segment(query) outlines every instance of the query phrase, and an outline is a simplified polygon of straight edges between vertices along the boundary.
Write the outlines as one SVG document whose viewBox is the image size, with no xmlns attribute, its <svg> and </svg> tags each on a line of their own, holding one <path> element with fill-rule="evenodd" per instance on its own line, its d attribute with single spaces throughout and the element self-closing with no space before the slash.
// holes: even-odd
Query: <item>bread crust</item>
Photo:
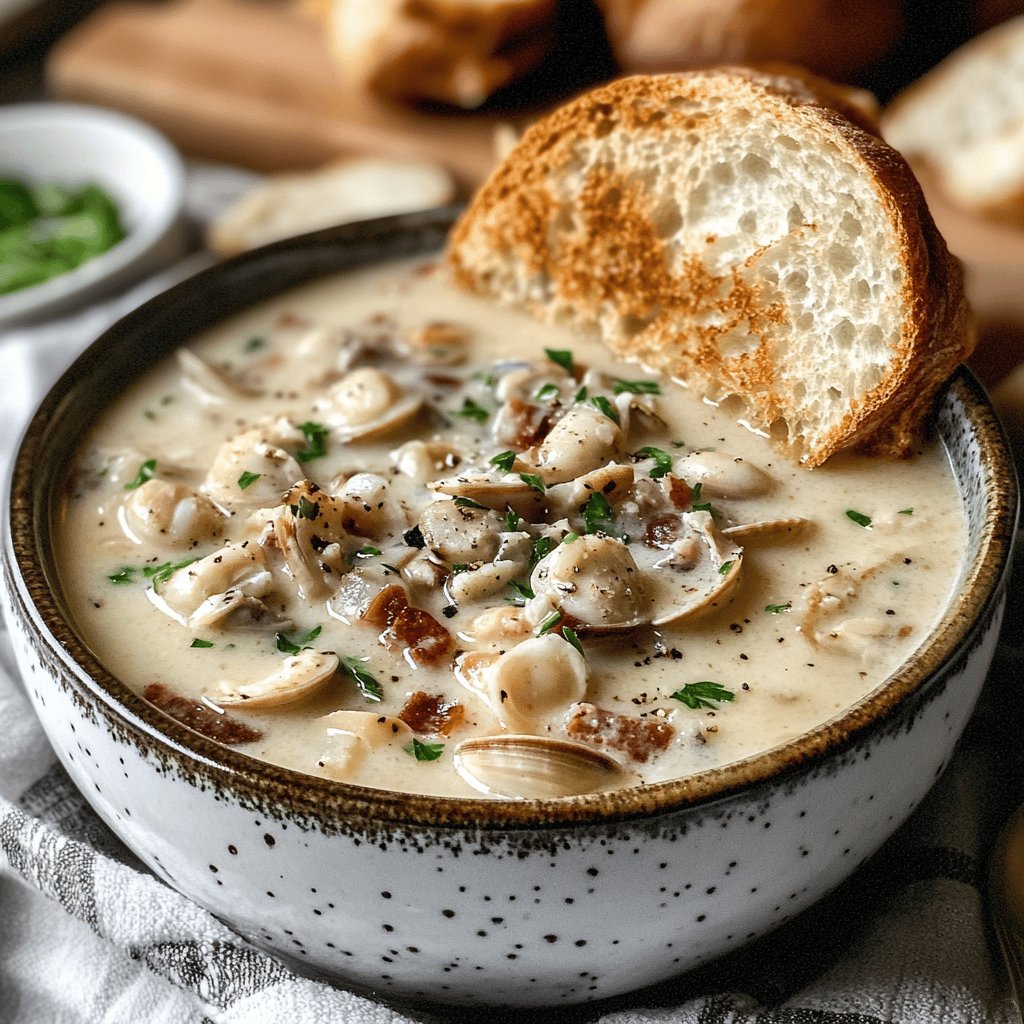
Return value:
<svg viewBox="0 0 1024 1024">
<path fill-rule="evenodd" d="M 753 426 L 775 434 L 783 420 L 790 430 L 783 442 L 806 466 L 817 466 L 835 452 L 852 448 L 905 456 L 918 442 L 937 390 L 974 344 L 958 263 L 950 255 L 929 214 L 919 186 L 903 158 L 869 131 L 858 108 L 846 108 L 866 126 L 860 127 L 831 106 L 842 98 L 810 77 L 765 70 L 722 68 L 681 74 L 623 78 L 576 99 L 532 127 L 480 191 L 453 230 L 447 256 L 455 281 L 471 290 L 525 306 L 542 319 L 598 330 L 616 351 L 678 377 L 710 398 L 738 395 Z M 618 132 L 640 143 L 670 131 L 708 133 L 734 131 L 736 126 L 718 122 L 710 99 L 724 96 L 771 122 L 795 124 L 857 166 L 893 232 L 892 266 L 901 276 L 899 333 L 880 379 L 830 414 L 827 427 L 805 437 L 793 431 L 796 407 L 792 384 L 780 372 L 787 342 L 795 330 L 784 303 L 768 299 L 752 270 L 761 254 L 756 245 L 723 276 L 708 272 L 705 249 L 673 250 L 652 197 L 644 191 L 642 164 L 594 167 L 569 211 L 552 186 L 566 175 L 577 146 Z M 739 326 L 757 342 L 738 356 L 722 350 L 723 339 Z M 494 266 L 511 265 L 521 286 L 513 296 L 496 284 Z M 815 231 L 813 222 L 797 230 Z"/>
</svg>

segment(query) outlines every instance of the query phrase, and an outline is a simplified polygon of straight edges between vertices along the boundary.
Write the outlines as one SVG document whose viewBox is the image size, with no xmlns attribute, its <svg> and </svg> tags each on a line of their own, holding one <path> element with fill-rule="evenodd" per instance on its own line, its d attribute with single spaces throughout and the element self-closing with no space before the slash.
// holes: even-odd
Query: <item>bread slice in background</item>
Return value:
<svg viewBox="0 0 1024 1024">
<path fill-rule="evenodd" d="M 490 95 L 541 62 L 553 38 L 556 13 L 556 0 L 315 0 L 315 10 L 325 26 L 342 80 L 350 87 L 405 102 L 437 102 L 470 109 L 480 106 Z"/>
<path fill-rule="evenodd" d="M 882 122 L 885 138 L 910 159 L 923 161 L 933 170 L 944 193 L 960 206 L 993 219 L 1024 224 L 1024 15 L 1001 24 L 964 45 L 902 93 L 887 108 Z"/>
<path fill-rule="evenodd" d="M 342 160 L 314 171 L 272 177 L 254 188 L 213 222 L 208 232 L 207 242 L 212 251 L 222 257 L 231 256 L 271 241 L 342 223 L 444 205 L 455 199 L 456 189 L 452 176 L 440 165 L 429 161 L 367 157 Z"/>
<path fill-rule="evenodd" d="M 817 466 L 837 451 L 854 447 L 905 455 L 917 443 L 937 389 L 970 350 L 972 341 L 960 270 L 934 226 L 916 180 L 900 155 L 821 99 L 841 100 L 841 93 L 800 75 L 725 68 L 679 74 L 623 78 L 578 98 L 531 127 L 473 200 L 451 235 L 447 259 L 457 283 L 505 304 L 525 307 L 543 320 L 595 333 L 620 354 L 669 373 L 713 401 L 733 401 L 753 428 L 772 434 L 807 466 Z"/>
<path fill-rule="evenodd" d="M 624 71 L 665 71 L 707 66 L 727 62 L 790 61 L 832 78 L 844 79 L 873 65 L 892 48 L 902 29 L 901 3 L 897 0 L 680 0 L 598 0 L 615 57 Z"/>
</svg>

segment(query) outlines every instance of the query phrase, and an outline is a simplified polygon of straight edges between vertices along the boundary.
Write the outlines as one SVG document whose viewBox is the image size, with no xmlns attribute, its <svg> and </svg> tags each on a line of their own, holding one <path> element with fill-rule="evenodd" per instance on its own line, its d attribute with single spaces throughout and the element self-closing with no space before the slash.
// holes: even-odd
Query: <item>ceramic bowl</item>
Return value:
<svg viewBox="0 0 1024 1024">
<path fill-rule="evenodd" d="M 16 464 L 3 560 L 9 615 L 27 688 L 59 758 L 102 818 L 160 877 L 225 920 L 247 939 L 308 969 L 392 998 L 521 1005 L 562 1004 L 605 997 L 680 973 L 763 934 L 799 912 L 846 877 L 906 819 L 941 773 L 975 702 L 994 648 L 1003 610 L 1017 495 L 1011 461 L 1001 432 L 980 387 L 965 370 L 956 375 L 942 398 L 937 427 L 955 469 L 968 523 L 967 550 L 955 598 L 918 653 L 874 693 L 844 714 L 783 747 L 679 781 L 572 799 L 514 802 L 427 797 L 362 788 L 299 775 L 216 745 L 161 714 L 106 671 L 69 623 L 54 563 L 50 530 L 70 451 L 99 411 L 152 362 L 217 319 L 299 282 L 373 260 L 434 250 L 442 244 L 452 211 L 434 211 L 326 231 L 270 246 L 204 272 L 151 301 L 108 331 L 74 365 L 45 400 L 27 431 Z"/>
<path fill-rule="evenodd" d="M 182 217 L 185 174 L 180 157 L 164 137 L 144 123 L 120 113 L 76 104 L 39 103 L 0 107 L 0 176 L 14 176 L 39 182 L 57 181 L 70 184 L 96 183 L 108 191 L 118 205 L 127 237 L 107 251 L 61 276 L 0 296 L 0 329 L 43 317 L 55 316 L 158 268 L 183 253 L 188 239 Z"/>
</svg>

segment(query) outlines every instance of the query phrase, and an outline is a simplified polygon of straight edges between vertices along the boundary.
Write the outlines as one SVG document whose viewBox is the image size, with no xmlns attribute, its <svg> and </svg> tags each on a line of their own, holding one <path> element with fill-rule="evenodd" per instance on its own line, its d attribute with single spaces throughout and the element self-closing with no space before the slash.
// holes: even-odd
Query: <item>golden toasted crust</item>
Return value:
<svg viewBox="0 0 1024 1024">
<path fill-rule="evenodd" d="M 571 102 L 531 128 L 478 194 L 451 234 L 448 258 L 455 280 L 471 290 L 526 307 L 543 319 L 598 330 L 614 349 L 679 377 L 710 397 L 740 396 L 753 425 L 777 433 L 781 420 L 789 426 L 788 444 L 807 466 L 818 465 L 834 452 L 854 446 L 903 455 L 913 449 L 938 388 L 973 345 L 959 266 L 950 256 L 931 219 L 915 178 L 901 157 L 868 130 L 872 125 L 861 107 L 811 77 L 760 69 L 713 69 L 676 75 L 622 78 Z M 891 314 L 896 317 L 895 336 L 880 376 L 834 409 L 824 409 L 825 425 L 802 430 L 797 391 L 826 390 L 818 380 L 801 378 L 790 352 L 800 332 L 786 300 L 758 270 L 767 247 L 750 240 L 748 253 L 724 271 L 712 272 L 707 264 L 718 239 L 710 236 L 684 248 L 672 216 L 685 218 L 688 185 L 674 179 L 674 204 L 649 192 L 641 153 L 660 140 L 734 138 L 749 117 L 771 126 L 798 126 L 803 136 L 815 139 L 815 153 L 835 152 L 857 169 L 857 185 L 872 197 L 891 239 L 887 262 L 901 281 Z M 581 145 L 593 147 L 613 133 L 631 140 L 629 153 L 600 151 L 572 197 L 558 195 L 570 175 L 578 173 Z M 807 238 L 824 227 L 815 221 L 828 211 L 806 211 L 793 236 Z M 739 332 L 753 340 L 737 353 L 731 342 Z M 517 289 L 494 268 L 511 268 Z M 808 173 L 794 156 L 793 174 Z M 843 360 L 847 352 L 838 349 L 826 357 Z"/>
</svg>

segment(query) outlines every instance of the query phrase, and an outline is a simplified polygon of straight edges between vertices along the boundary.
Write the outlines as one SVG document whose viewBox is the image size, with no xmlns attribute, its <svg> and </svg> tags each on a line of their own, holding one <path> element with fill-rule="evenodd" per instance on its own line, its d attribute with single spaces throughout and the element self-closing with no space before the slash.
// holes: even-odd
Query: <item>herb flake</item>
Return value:
<svg viewBox="0 0 1024 1024">
<path fill-rule="evenodd" d="M 410 743 L 404 746 L 403 750 L 419 762 L 427 762 L 439 759 L 444 749 L 445 744 L 438 742 L 424 742 L 414 737 Z"/>
<path fill-rule="evenodd" d="M 649 476 L 654 479 L 662 478 L 672 470 L 673 463 L 671 457 L 662 449 L 652 446 L 646 446 L 635 452 L 634 459 L 654 459 L 655 465 L 649 472 Z"/>
<path fill-rule="evenodd" d="M 341 671 L 355 682 L 357 687 L 364 698 L 368 701 L 378 704 L 383 698 L 383 690 L 377 679 L 365 668 L 363 663 L 360 659 L 349 657 L 341 657 Z"/>
<path fill-rule="evenodd" d="M 157 460 L 151 458 L 142 462 L 134 479 L 124 485 L 124 490 L 133 490 L 138 488 L 148 481 L 154 478 L 156 472 Z"/>
<path fill-rule="evenodd" d="M 871 517 L 852 509 L 848 509 L 845 513 L 846 517 L 858 525 L 864 528 L 869 528 L 872 523 Z"/>
<path fill-rule="evenodd" d="M 561 367 L 571 376 L 574 372 L 574 364 L 572 351 L 567 349 L 559 349 L 545 348 L 545 353 L 549 359 Z"/>
<path fill-rule="evenodd" d="M 734 700 L 735 694 L 716 682 L 707 680 L 686 684 L 670 696 L 678 700 L 691 709 L 710 708 L 715 709 L 721 702 L 730 702 Z"/>
<path fill-rule="evenodd" d="M 245 471 L 240 476 L 237 482 L 238 486 L 241 490 L 245 490 L 254 483 L 259 480 L 262 474 L 249 471 Z"/>
<path fill-rule="evenodd" d="M 299 429 L 302 433 L 306 441 L 306 447 L 298 451 L 295 455 L 297 462 L 302 463 L 322 457 L 326 454 L 326 439 L 329 433 L 328 429 L 321 424 L 310 420 L 299 425 Z"/>
<path fill-rule="evenodd" d="M 515 461 L 516 457 L 516 453 L 510 450 L 506 450 L 495 455 L 489 460 L 489 464 L 494 466 L 504 472 L 510 472 Z"/>
</svg>

